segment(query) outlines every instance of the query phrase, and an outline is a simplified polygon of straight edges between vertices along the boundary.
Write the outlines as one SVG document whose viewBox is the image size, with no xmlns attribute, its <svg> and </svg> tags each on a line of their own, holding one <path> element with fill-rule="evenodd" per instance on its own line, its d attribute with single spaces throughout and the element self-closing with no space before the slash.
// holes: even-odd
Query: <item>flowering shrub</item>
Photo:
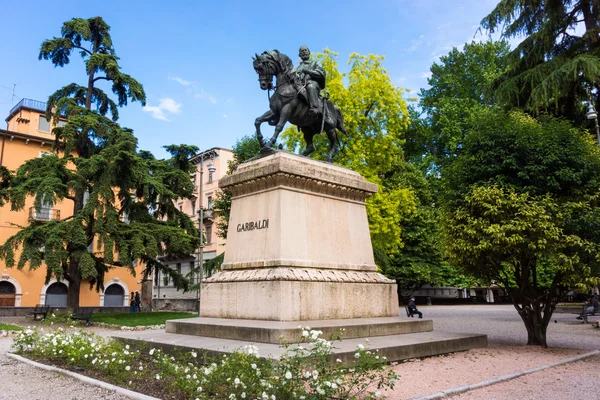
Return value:
<svg viewBox="0 0 600 400">
<path fill-rule="evenodd" d="M 381 397 L 381 389 L 393 386 L 398 377 L 395 373 L 386 367 L 386 359 L 371 351 L 362 344 L 358 346 L 350 363 L 333 359 L 333 342 L 321 338 L 322 332 L 305 328 L 302 332 L 301 343 L 283 345 L 285 353 L 277 360 L 260 358 L 257 346 L 250 345 L 222 357 L 210 359 L 195 351 L 182 353 L 176 356 L 165 354 L 159 349 L 138 347 L 135 351 L 122 342 L 97 336 L 92 333 L 70 332 L 60 329 L 50 333 L 44 333 L 28 329 L 15 338 L 14 345 L 16 352 L 38 359 L 63 364 L 74 369 L 101 373 L 104 378 L 144 392 L 148 387 L 158 387 L 167 395 L 190 399 L 312 399 L 372 399 Z"/>
</svg>

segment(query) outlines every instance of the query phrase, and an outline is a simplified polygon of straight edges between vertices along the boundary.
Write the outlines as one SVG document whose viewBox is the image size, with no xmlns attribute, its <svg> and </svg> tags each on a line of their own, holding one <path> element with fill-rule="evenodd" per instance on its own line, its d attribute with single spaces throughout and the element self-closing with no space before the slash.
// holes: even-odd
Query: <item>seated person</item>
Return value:
<svg viewBox="0 0 600 400">
<path fill-rule="evenodd" d="M 576 318 L 579 320 L 583 319 L 583 315 L 584 313 L 589 314 L 594 314 L 594 307 L 591 303 L 591 299 L 586 299 L 583 306 L 582 311 L 582 313 Z"/>
<path fill-rule="evenodd" d="M 413 314 L 418 314 L 419 318 L 423 319 L 423 315 L 422 312 L 418 311 L 418 310 L 415 303 L 415 297 L 411 297 L 408 303 L 408 307 L 409 311 L 412 317 Z"/>
</svg>

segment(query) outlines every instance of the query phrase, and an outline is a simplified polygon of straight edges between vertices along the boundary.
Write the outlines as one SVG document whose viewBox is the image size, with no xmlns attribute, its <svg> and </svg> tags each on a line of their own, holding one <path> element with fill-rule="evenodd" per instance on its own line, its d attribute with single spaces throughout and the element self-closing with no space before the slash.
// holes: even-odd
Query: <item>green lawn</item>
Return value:
<svg viewBox="0 0 600 400">
<path fill-rule="evenodd" d="M 1 323 L 0 324 L 0 331 L 4 330 L 7 331 L 19 331 L 23 330 L 23 328 L 19 326 Z"/>
<path fill-rule="evenodd" d="M 144 326 L 164 324 L 166 320 L 197 317 L 197 314 L 193 314 L 181 312 L 120 312 L 116 313 L 94 313 L 91 320 L 93 322 L 100 322 L 122 326 Z"/>
</svg>

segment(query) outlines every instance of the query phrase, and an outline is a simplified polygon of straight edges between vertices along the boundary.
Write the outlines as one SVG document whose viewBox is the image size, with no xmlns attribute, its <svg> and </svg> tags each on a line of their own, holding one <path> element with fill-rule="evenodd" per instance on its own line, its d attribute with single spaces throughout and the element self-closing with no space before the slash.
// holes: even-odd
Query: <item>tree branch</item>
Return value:
<svg viewBox="0 0 600 400">
<path fill-rule="evenodd" d="M 110 79 L 110 78 L 103 76 L 99 77 L 97 77 L 93 79 L 93 82 L 95 82 L 102 79 L 109 81 L 113 79 Z"/>
<path fill-rule="evenodd" d="M 73 46 L 73 47 L 84 51 L 90 55 L 92 55 L 92 52 L 87 49 L 84 48 L 80 46 Z"/>
</svg>

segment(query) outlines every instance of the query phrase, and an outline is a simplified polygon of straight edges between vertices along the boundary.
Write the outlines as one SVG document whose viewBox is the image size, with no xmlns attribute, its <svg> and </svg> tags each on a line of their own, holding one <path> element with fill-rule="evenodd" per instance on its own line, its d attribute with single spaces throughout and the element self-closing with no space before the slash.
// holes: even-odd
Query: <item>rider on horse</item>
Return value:
<svg viewBox="0 0 600 400">
<path fill-rule="evenodd" d="M 299 93 L 309 103 L 309 115 L 316 116 L 321 114 L 320 108 L 321 102 L 319 96 L 320 91 L 325 88 L 326 80 L 326 73 L 322 66 L 316 61 L 311 61 L 310 58 L 311 53 L 307 46 L 301 46 L 299 50 L 299 56 L 302 60 L 298 67 L 292 71 L 296 79 L 296 87 Z"/>
</svg>

